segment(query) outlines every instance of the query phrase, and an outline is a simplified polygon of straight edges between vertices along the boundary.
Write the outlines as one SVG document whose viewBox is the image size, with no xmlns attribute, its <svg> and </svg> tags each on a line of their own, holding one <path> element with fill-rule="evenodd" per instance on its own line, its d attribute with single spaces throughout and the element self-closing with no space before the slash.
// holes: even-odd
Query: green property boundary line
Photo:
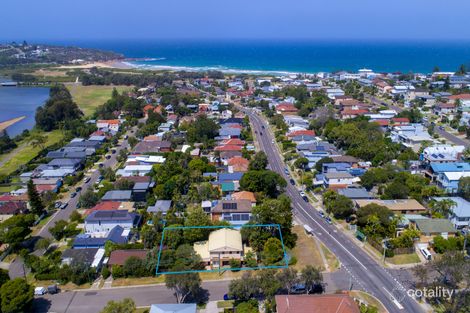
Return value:
<svg viewBox="0 0 470 313">
<path fill-rule="evenodd" d="M 156 269 L 156 275 L 165 274 L 185 274 L 190 273 L 213 272 L 221 272 L 220 264 L 218 269 L 204 270 L 197 270 L 177 271 L 159 272 L 159 268 L 161 259 L 161 255 L 163 247 L 163 242 L 165 237 L 165 233 L 167 230 L 188 229 L 211 229 L 234 228 L 239 228 L 268 227 L 275 227 L 279 231 L 280 239 L 283 251 L 283 261 L 284 265 L 276 265 L 266 266 L 250 267 L 230 268 L 231 271 L 251 270 L 268 269 L 280 269 L 287 268 L 289 262 L 286 249 L 283 240 L 281 229 L 279 224 L 247 224 L 243 225 L 217 226 L 176 226 L 164 227 L 160 244 Z"/>
</svg>

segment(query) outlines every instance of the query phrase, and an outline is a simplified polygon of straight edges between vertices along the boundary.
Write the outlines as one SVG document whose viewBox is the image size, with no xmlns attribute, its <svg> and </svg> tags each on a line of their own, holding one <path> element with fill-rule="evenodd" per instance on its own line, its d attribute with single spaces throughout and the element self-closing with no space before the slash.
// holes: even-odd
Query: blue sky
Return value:
<svg viewBox="0 0 470 313">
<path fill-rule="evenodd" d="M 44 39 L 51 40 L 104 39 L 169 39 L 188 38 L 199 39 L 244 38 L 337 39 L 463 39 L 470 40 L 469 0 L 395 0 L 391 1 L 375 0 L 192 0 L 80 0 L 76 1 L 60 0 L 10 0 L 2 2 L 0 12 L 0 40 Z"/>
</svg>

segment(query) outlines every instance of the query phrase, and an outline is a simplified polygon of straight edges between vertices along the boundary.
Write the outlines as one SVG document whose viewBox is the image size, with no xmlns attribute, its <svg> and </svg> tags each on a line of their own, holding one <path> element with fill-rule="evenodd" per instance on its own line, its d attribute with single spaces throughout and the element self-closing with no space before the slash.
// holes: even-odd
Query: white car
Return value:
<svg viewBox="0 0 470 313">
<path fill-rule="evenodd" d="M 301 191 L 300 190 L 300 194 L 302 197 L 306 197 L 306 196 L 305 192 Z"/>
</svg>

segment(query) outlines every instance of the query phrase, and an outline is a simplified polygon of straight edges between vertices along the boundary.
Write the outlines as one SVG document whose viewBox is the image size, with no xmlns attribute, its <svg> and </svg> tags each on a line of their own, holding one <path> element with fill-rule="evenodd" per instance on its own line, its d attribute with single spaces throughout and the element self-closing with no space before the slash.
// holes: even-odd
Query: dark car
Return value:
<svg viewBox="0 0 470 313">
<path fill-rule="evenodd" d="M 70 197 L 73 198 L 78 194 L 76 192 L 72 192 L 74 193 L 71 193 Z"/>
<path fill-rule="evenodd" d="M 75 189 L 75 190 L 77 193 L 81 191 L 82 190 L 82 186 L 81 188 L 80 186 Z"/>
<path fill-rule="evenodd" d="M 260 126 L 263 128 L 261 129 L 265 129 L 265 126 L 264 125 Z"/>
<path fill-rule="evenodd" d="M 262 134 L 264 133 L 260 132 L 260 136 L 264 135 Z"/>
<path fill-rule="evenodd" d="M 61 210 L 66 208 L 68 205 L 68 203 L 64 202 L 66 203 L 63 203 L 60 207 Z"/>
<path fill-rule="evenodd" d="M 54 284 L 55 285 L 51 285 L 47 287 L 47 292 L 50 294 L 55 294 L 59 292 L 59 290 L 58 286 Z"/>
<path fill-rule="evenodd" d="M 223 301 L 236 300 L 235 298 L 231 297 L 227 294 L 224 294 L 223 298 L 225 300 Z"/>
<path fill-rule="evenodd" d="M 291 184 L 291 185 L 295 185 L 295 183 L 294 179 L 291 178 L 289 181 Z"/>
</svg>

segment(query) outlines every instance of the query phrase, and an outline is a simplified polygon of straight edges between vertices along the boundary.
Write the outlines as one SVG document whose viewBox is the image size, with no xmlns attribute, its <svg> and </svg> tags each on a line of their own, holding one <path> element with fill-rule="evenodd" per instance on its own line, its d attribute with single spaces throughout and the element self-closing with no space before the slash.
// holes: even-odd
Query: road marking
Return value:
<svg viewBox="0 0 470 313">
<path fill-rule="evenodd" d="M 382 288 L 389 294 L 391 298 L 390 299 L 398 308 L 400 310 L 404 309 L 404 308 L 396 299 L 393 295 L 393 294 L 388 291 L 385 287 Z"/>
</svg>

